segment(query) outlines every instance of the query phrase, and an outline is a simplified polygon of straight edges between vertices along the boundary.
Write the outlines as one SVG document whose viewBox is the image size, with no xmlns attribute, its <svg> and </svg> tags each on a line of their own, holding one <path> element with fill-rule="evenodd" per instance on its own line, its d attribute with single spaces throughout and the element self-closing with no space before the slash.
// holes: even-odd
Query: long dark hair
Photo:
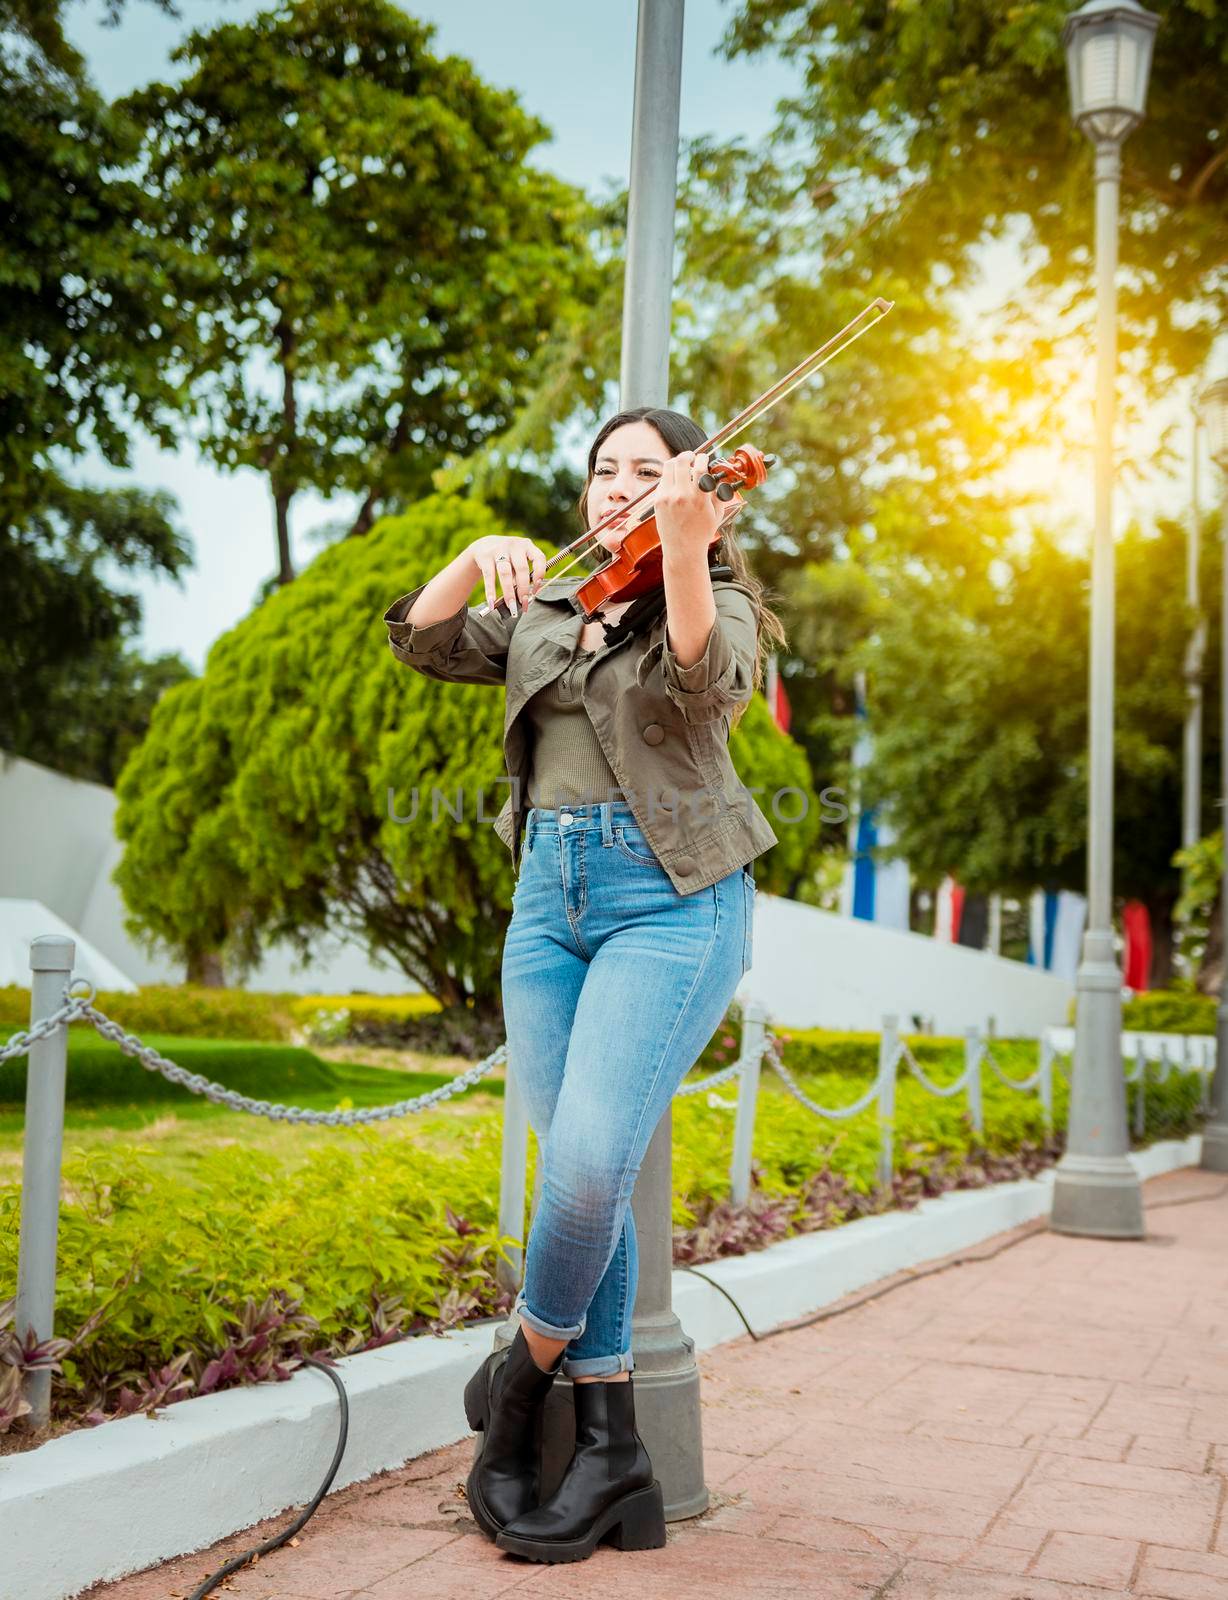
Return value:
<svg viewBox="0 0 1228 1600">
<path fill-rule="evenodd" d="M 581 527 L 587 528 L 586 505 L 601 447 L 610 434 L 619 427 L 638 421 L 647 422 L 662 438 L 670 456 L 697 449 L 706 436 L 694 421 L 686 415 L 669 409 L 647 406 L 622 411 L 607 420 L 596 435 L 588 454 L 586 477 L 577 506 Z M 764 585 L 752 574 L 734 528 L 738 513 L 734 513 L 724 524 L 720 538 L 712 548 L 712 558 L 731 567 L 736 578 L 752 592 L 759 619 L 752 688 L 758 690 L 763 680 L 763 660 L 769 639 L 779 648 L 787 644 L 787 635 L 779 617 L 766 601 Z M 597 546 L 597 554 L 589 552 L 585 558 L 593 569 L 602 564 L 609 556 Z M 745 709 L 741 706 L 732 721 L 734 727 Z"/>
</svg>

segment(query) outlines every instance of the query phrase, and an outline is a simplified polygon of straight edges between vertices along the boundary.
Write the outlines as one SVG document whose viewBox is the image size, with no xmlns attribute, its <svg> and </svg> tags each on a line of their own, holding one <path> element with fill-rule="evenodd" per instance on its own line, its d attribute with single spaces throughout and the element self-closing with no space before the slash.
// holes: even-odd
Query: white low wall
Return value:
<svg viewBox="0 0 1228 1600">
<path fill-rule="evenodd" d="M 26 938 L 68 930 L 82 938 L 134 984 L 181 983 L 185 976 L 183 965 L 168 958 L 150 959 L 124 930 L 125 907 L 112 876 L 124 850 L 114 833 L 115 793 L 103 785 L 70 777 L 0 751 L 0 898 L 40 902 L 63 921 L 30 928 Z M 310 963 L 302 970 L 292 949 L 273 946 L 246 983 L 253 990 L 348 994 L 357 991 L 379 994 L 404 993 L 416 987 L 397 966 L 371 964 L 360 947 L 321 936 Z M 14 953 L 0 948 L 0 983 L 30 984 L 28 949 Z"/>
<path fill-rule="evenodd" d="M 242 1388 L 178 1403 L 156 1418 L 134 1417 L 63 1435 L 28 1453 L 0 1458 L 0 1600 L 66 1600 L 99 1580 L 112 1580 L 210 1545 L 221 1538 L 311 1499 L 324 1476 L 337 1440 L 339 1402 L 327 1376 L 307 1368 L 285 1383 Z M 748 1255 L 673 1270 L 673 1308 L 700 1351 L 741 1336 L 746 1329 L 718 1283 L 733 1297 L 757 1332 L 803 1316 L 875 1281 L 974 1244 L 1050 1212 L 1055 1168 L 1033 1178 L 926 1199 L 912 1210 L 869 1217 L 829 1230 L 795 1237 Z M 413 1338 L 337 1362 L 350 1405 L 349 1442 L 332 1489 L 338 1489 L 470 1435 L 462 1404 L 463 1384 L 493 1346 L 494 1322 L 441 1336 Z M 1142 1180 L 1201 1162 L 1202 1138 L 1197 1134 L 1183 1141 L 1165 1141 L 1128 1155 Z"/>
<path fill-rule="evenodd" d="M 878 1031 L 884 1014 L 898 1014 L 902 1032 L 911 1031 L 913 1014 L 932 1019 L 937 1033 L 960 1034 L 970 1025 L 984 1029 L 991 1016 L 998 1035 L 1038 1037 L 1047 1026 L 1065 1024 L 1075 989 L 1065 980 L 1026 964 L 918 934 L 890 929 L 759 891 L 757 897 L 752 966 L 742 980 L 738 994 L 761 999 L 772 1022 L 783 1027 L 819 1027 Z"/>
</svg>

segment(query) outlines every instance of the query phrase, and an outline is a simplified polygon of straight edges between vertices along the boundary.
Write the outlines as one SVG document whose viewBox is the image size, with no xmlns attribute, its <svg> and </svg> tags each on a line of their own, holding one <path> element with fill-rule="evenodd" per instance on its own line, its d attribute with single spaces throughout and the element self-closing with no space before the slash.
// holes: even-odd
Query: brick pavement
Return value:
<svg viewBox="0 0 1228 1600">
<path fill-rule="evenodd" d="M 665 1550 L 623 1553 L 602 1545 L 587 1562 L 546 1567 L 500 1552 L 476 1530 L 463 1496 L 473 1443 L 467 1439 L 329 1497 L 298 1538 L 214 1591 L 253 1600 L 489 1600 L 515 1592 L 566 1600 L 732 1600 L 800 1596 L 836 1600 L 1226 1600 L 1228 1589 L 1228 1198 L 1223 1177 L 1188 1169 L 1147 1183 L 1148 1239 L 1111 1243 L 1040 1232 L 991 1260 L 918 1280 L 832 1320 L 755 1343 L 748 1336 L 701 1355 L 705 1467 L 712 1503 L 704 1516 L 671 1525 Z M 225 1560 L 285 1527 L 289 1512 L 198 1554 L 89 1592 L 90 1600 L 161 1600 L 184 1595 Z M 1151 1210 L 1152 1204 L 1188 1195 L 1198 1203 Z"/>
</svg>

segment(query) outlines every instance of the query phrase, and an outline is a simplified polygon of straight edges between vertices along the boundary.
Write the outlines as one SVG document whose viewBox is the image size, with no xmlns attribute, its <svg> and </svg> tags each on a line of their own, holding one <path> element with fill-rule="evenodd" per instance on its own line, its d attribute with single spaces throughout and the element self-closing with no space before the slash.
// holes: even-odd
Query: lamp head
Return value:
<svg viewBox="0 0 1228 1600">
<path fill-rule="evenodd" d="M 1200 396 L 1200 409 L 1206 430 L 1211 457 L 1222 470 L 1228 473 L 1228 376 L 1209 385 Z"/>
<path fill-rule="evenodd" d="M 1134 0 L 1089 0 L 1064 24 L 1062 39 L 1065 50 L 1073 121 L 1095 142 L 1121 142 L 1143 118 L 1155 35 L 1160 19 Z"/>
</svg>

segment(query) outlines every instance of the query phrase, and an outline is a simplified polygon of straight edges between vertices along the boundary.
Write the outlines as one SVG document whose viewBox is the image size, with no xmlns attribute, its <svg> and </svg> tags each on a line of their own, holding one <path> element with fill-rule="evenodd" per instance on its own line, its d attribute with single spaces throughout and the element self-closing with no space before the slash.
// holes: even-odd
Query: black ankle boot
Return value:
<svg viewBox="0 0 1228 1600">
<path fill-rule="evenodd" d="M 667 1544 L 662 1492 L 635 1423 L 633 1381 L 575 1383 L 576 1451 L 556 1491 L 540 1505 L 509 1522 L 495 1541 L 500 1549 L 535 1560 L 552 1563 L 582 1560 L 592 1555 L 598 1543 L 606 1536 L 621 1551 L 660 1548 Z"/>
<path fill-rule="evenodd" d="M 480 1528 L 493 1541 L 504 1526 L 537 1504 L 539 1486 L 542 1409 L 564 1358 L 561 1350 L 552 1368 L 545 1371 L 536 1365 L 520 1325 L 505 1357 L 502 1351 L 492 1352 L 465 1386 L 464 1403 L 469 1427 L 484 1434 L 483 1449 L 470 1470 L 466 1487 L 469 1507 Z"/>
</svg>

